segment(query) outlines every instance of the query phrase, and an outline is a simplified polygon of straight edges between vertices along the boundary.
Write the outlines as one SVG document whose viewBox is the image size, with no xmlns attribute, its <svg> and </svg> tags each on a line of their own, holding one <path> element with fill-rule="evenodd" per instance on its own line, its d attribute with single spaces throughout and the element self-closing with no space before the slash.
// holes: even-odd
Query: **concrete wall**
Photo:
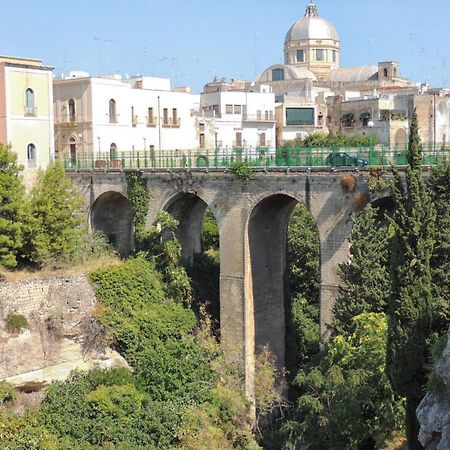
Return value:
<svg viewBox="0 0 450 450">
<path fill-rule="evenodd" d="M 170 210 L 180 221 L 180 236 L 184 256 L 188 258 L 200 250 L 201 219 L 207 206 L 218 221 L 220 233 L 220 314 L 222 344 L 229 352 L 238 352 L 245 362 L 247 377 L 247 392 L 251 394 L 253 387 L 254 353 L 260 346 L 268 344 L 277 357 L 279 366 L 284 365 L 284 341 L 285 337 L 283 276 L 285 259 L 287 223 L 291 209 L 298 202 L 306 204 L 316 221 L 321 245 L 321 335 L 325 340 L 329 333 L 328 327 L 332 319 L 332 307 L 338 290 L 339 278 L 337 272 L 338 264 L 348 260 L 348 237 L 352 228 L 353 198 L 357 192 L 367 190 L 365 177 L 355 172 L 357 187 L 354 193 L 346 193 L 341 186 L 341 179 L 345 172 L 273 171 L 260 171 L 248 182 L 236 179 L 232 174 L 217 170 L 198 172 L 181 171 L 144 173 L 150 196 L 150 208 L 147 221 L 150 225 L 162 209 Z M 87 212 L 98 197 L 107 192 L 126 192 L 126 181 L 123 173 L 85 174 L 70 174 L 85 194 L 85 204 Z"/>
</svg>

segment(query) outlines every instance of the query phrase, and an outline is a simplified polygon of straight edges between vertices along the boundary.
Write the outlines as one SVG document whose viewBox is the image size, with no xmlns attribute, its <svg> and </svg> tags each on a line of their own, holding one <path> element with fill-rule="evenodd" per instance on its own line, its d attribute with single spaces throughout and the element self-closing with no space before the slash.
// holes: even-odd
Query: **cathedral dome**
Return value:
<svg viewBox="0 0 450 450">
<path fill-rule="evenodd" d="M 307 7 L 305 16 L 294 24 L 287 33 L 285 40 L 285 44 L 291 41 L 314 39 L 315 40 L 330 40 L 339 41 L 339 35 L 334 25 L 322 18 L 318 16 L 317 8 L 314 3 L 310 3 Z"/>
</svg>

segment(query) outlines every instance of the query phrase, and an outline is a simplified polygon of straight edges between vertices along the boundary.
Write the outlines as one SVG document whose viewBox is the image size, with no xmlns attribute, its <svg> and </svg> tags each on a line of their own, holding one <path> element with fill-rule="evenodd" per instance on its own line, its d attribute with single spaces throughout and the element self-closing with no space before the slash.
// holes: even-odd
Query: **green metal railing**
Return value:
<svg viewBox="0 0 450 450">
<path fill-rule="evenodd" d="M 232 148 L 185 150 L 169 150 L 155 151 L 151 150 L 127 152 L 95 152 L 71 154 L 64 154 L 64 167 L 68 170 L 110 170 L 145 169 L 230 168 L 235 162 L 242 162 L 250 167 L 261 168 L 294 167 L 353 167 L 376 166 L 403 166 L 407 164 L 407 147 L 377 145 L 373 147 L 291 147 L 270 148 L 266 147 L 248 148 Z M 423 165 L 434 165 L 445 159 L 450 159 L 450 148 L 427 146 L 423 147 Z"/>
</svg>

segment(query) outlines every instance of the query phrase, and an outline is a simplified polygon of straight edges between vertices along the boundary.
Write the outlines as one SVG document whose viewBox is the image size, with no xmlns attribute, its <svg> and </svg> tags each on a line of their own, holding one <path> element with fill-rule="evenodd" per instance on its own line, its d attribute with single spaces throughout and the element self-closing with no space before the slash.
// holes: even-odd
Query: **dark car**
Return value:
<svg viewBox="0 0 450 450">
<path fill-rule="evenodd" d="M 329 154 L 325 160 L 325 164 L 329 166 L 335 167 L 344 166 L 364 166 L 368 165 L 368 160 L 364 158 L 344 152 L 334 152 Z"/>
</svg>

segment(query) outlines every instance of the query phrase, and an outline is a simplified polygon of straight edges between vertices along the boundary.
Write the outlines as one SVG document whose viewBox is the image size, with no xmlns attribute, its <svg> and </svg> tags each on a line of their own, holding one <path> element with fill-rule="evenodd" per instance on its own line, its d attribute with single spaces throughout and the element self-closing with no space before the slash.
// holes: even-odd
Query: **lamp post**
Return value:
<svg viewBox="0 0 450 450">
<path fill-rule="evenodd" d="M 372 134 L 372 130 L 374 126 L 374 124 L 373 120 L 369 120 L 368 124 L 367 124 L 369 128 L 369 165 L 372 165 L 373 159 L 373 147 Z"/>
<path fill-rule="evenodd" d="M 97 136 L 98 142 L 98 151 L 100 155 L 101 149 L 101 137 L 99 136 Z"/>
</svg>

